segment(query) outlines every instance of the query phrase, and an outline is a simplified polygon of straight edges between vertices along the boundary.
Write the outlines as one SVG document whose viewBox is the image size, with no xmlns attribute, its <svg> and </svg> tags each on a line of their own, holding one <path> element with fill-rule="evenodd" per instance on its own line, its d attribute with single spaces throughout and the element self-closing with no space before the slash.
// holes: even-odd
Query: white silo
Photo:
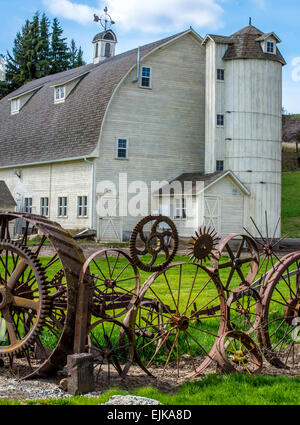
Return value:
<svg viewBox="0 0 300 425">
<path fill-rule="evenodd" d="M 272 233 L 281 214 L 281 122 L 282 100 L 282 67 L 285 63 L 277 47 L 279 39 L 274 33 L 264 34 L 250 24 L 249 26 L 231 36 L 232 41 L 223 57 L 225 72 L 225 168 L 232 170 L 247 187 L 251 193 L 245 209 L 247 227 L 252 233 L 258 236 L 250 220 L 250 215 L 265 235 L 265 211 L 267 211 L 269 228 Z M 275 237 L 279 237 L 281 229 L 279 224 Z"/>
</svg>

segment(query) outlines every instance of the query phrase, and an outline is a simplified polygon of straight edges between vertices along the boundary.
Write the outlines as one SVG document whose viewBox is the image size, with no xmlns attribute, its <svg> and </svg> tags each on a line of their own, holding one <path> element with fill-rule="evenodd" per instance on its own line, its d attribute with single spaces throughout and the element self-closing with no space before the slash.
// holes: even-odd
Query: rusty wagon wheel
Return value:
<svg viewBox="0 0 300 425">
<path fill-rule="evenodd" d="M 140 278 L 138 270 L 130 257 L 124 251 L 113 248 L 107 248 L 94 253 L 85 261 L 80 278 L 80 284 L 88 283 L 91 291 L 91 301 L 89 306 L 90 314 L 98 318 L 109 319 L 117 318 L 123 316 L 133 307 L 138 295 L 140 287 Z"/>
<path fill-rule="evenodd" d="M 261 298 L 258 292 L 253 288 L 242 284 L 238 289 L 233 289 L 227 301 L 228 313 L 228 329 L 233 330 L 240 331 L 248 335 L 251 335 L 251 338 L 257 340 L 257 333 L 261 323 L 262 305 Z"/>
<path fill-rule="evenodd" d="M 298 371 L 300 367 L 300 340 L 299 335 L 300 313 L 300 252 L 296 252 L 283 257 L 273 268 L 273 272 L 262 290 L 263 294 L 262 305 L 262 321 L 259 333 L 260 341 L 265 358 L 273 365 L 279 368 L 296 368 Z"/>
<path fill-rule="evenodd" d="M 193 263 L 182 262 L 169 265 L 165 270 L 157 272 L 150 276 L 141 289 L 137 307 L 138 313 L 134 308 L 131 313 L 143 323 L 137 322 L 135 331 L 136 337 L 136 350 L 139 361 L 143 363 L 143 369 L 149 373 L 156 376 L 173 375 L 175 379 L 194 376 L 202 372 L 212 361 L 215 357 L 216 342 L 225 330 L 226 322 L 226 307 L 222 287 L 215 275 L 203 266 Z M 220 306 L 220 312 L 211 314 L 210 307 L 216 304 Z"/>
<path fill-rule="evenodd" d="M 1 336 L 0 339 L 0 356 L 10 356 L 23 352 L 28 356 L 28 350 L 41 330 L 48 312 L 47 287 L 44 274 L 40 263 L 31 253 L 27 248 L 13 242 L 0 240 L 0 319 Z"/>
<path fill-rule="evenodd" d="M 175 225 L 169 217 L 160 215 L 157 216 L 151 215 L 142 219 L 136 226 L 131 234 L 130 243 L 130 255 L 135 265 L 146 272 L 154 272 L 163 270 L 172 261 L 176 254 L 178 247 L 178 233 Z"/>
<path fill-rule="evenodd" d="M 0 237 L 12 243 L 14 238 L 18 240 L 18 244 L 24 251 L 29 252 L 31 257 L 38 263 L 42 274 L 45 286 L 45 304 L 47 308 L 45 314 L 39 318 L 37 329 L 30 343 L 36 345 L 34 350 L 27 346 L 26 351 L 22 350 L 24 359 L 17 359 L 22 353 L 10 357 L 10 366 L 13 373 L 17 373 L 20 378 L 27 378 L 33 376 L 46 376 L 54 373 L 59 369 L 63 368 L 67 360 L 67 355 L 73 352 L 76 305 L 79 277 L 81 269 L 85 259 L 82 250 L 73 240 L 70 234 L 64 230 L 60 225 L 41 216 L 26 213 L 0 212 Z M 19 287 L 25 274 L 18 273 L 18 280 L 15 286 Z M 8 255 L 10 261 L 15 261 L 16 255 Z M 0 270 L 5 272 L 5 264 L 0 263 Z M 48 253 L 48 257 L 42 258 L 45 249 Z M 18 235 L 13 237 L 13 230 Z M 40 256 L 40 262 L 37 261 Z"/>
<path fill-rule="evenodd" d="M 218 362 L 223 372 L 228 373 L 237 372 L 252 375 L 259 373 L 262 367 L 263 361 L 262 357 L 255 343 L 249 336 L 244 333 L 239 331 L 231 330 L 222 335 L 218 342 L 216 356 Z"/>
<path fill-rule="evenodd" d="M 89 326 L 88 333 L 88 351 L 93 355 L 94 361 L 94 366 L 96 373 L 96 379 L 100 381 L 102 386 L 110 383 L 111 379 L 119 375 L 122 379 L 125 377 L 133 361 L 134 355 L 134 346 L 133 335 L 130 329 L 120 322 L 114 319 L 99 319 Z"/>
<path fill-rule="evenodd" d="M 241 234 L 231 234 L 222 238 L 216 246 L 215 253 L 211 261 L 211 267 L 216 270 L 222 283 L 226 297 L 228 298 L 232 290 L 237 288 L 241 285 L 245 285 L 250 286 L 253 282 L 257 274 L 259 267 L 259 252 L 255 241 L 249 236 Z M 222 255 L 228 256 L 228 258 L 223 259 Z M 235 249 L 236 241 L 238 246 Z M 225 278 L 221 277 L 225 274 Z"/>
</svg>

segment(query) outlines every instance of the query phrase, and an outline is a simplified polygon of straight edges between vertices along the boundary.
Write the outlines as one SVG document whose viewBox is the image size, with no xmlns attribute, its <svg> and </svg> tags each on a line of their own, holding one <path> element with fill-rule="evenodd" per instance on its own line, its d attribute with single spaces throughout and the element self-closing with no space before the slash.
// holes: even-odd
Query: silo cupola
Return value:
<svg viewBox="0 0 300 425">
<path fill-rule="evenodd" d="M 96 35 L 93 40 L 94 50 L 94 56 L 93 61 L 95 65 L 101 61 L 102 61 L 115 55 L 115 46 L 117 42 L 117 38 L 114 32 L 110 28 L 115 22 L 113 21 L 108 13 L 107 6 L 104 10 L 105 13 L 100 18 L 96 15 L 94 15 L 94 21 L 99 22 L 104 30 Z"/>
</svg>

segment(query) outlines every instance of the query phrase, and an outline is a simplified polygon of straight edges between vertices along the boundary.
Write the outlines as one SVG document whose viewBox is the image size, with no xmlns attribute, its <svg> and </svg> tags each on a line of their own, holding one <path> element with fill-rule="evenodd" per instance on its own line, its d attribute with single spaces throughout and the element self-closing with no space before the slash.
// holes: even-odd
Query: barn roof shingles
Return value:
<svg viewBox="0 0 300 425">
<path fill-rule="evenodd" d="M 14 199 L 5 182 L 0 180 L 0 209 L 5 208 L 12 207 L 16 206 L 16 203 Z"/>
<path fill-rule="evenodd" d="M 107 59 L 97 65 L 91 64 L 42 78 L 28 83 L 7 96 L 0 101 L 0 142 L 2 154 L 0 158 L 0 167 L 4 167 L 79 158 L 91 155 L 97 146 L 101 126 L 108 104 L 115 89 L 124 76 L 136 64 L 138 48 Z M 64 103 L 54 104 L 54 86 L 80 76 L 87 72 L 81 81 L 70 94 Z M 10 114 L 10 98 L 26 93 L 31 90 L 37 90 L 16 116 Z M 157 47 L 161 46 L 187 31 L 166 38 L 140 47 L 141 58 Z"/>
</svg>

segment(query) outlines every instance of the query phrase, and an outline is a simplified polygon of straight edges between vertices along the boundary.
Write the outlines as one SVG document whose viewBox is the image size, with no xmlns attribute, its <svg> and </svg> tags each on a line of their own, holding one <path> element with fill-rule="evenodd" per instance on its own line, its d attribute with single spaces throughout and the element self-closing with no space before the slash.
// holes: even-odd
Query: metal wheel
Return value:
<svg viewBox="0 0 300 425">
<path fill-rule="evenodd" d="M 259 334 L 262 347 L 265 358 L 273 365 L 279 368 L 300 368 L 300 340 L 299 336 L 300 314 L 300 252 L 298 252 L 285 256 L 274 266 L 274 270 L 264 289 L 262 303 L 263 307 L 262 314 L 262 322 Z"/>
<path fill-rule="evenodd" d="M 213 274 L 203 266 L 193 263 L 173 263 L 163 271 L 154 273 L 143 285 L 139 299 L 136 326 L 136 350 L 140 360 L 149 374 L 157 376 L 172 375 L 176 378 L 185 378 L 199 374 L 211 363 L 215 356 L 216 341 L 225 330 L 226 322 L 226 311 L 225 300 L 221 285 Z M 221 310 L 217 313 L 211 313 L 211 307 L 217 304 Z"/>
<path fill-rule="evenodd" d="M 12 367 L 12 358 L 10 363 L 13 373 L 17 373 L 21 378 L 28 378 L 32 376 L 46 376 L 54 373 L 65 365 L 67 360 L 67 355 L 73 353 L 77 293 L 80 272 L 85 259 L 82 250 L 73 240 L 70 234 L 62 229 L 60 225 L 51 221 L 44 217 L 26 213 L 0 213 L 0 236 L 11 242 L 16 238 L 20 247 L 29 251 L 31 256 L 36 259 L 40 257 L 40 264 L 41 272 L 46 283 L 46 294 L 47 312 L 44 316 L 39 331 L 32 339 L 35 344 L 35 350 L 26 349 L 24 353 L 26 360 L 19 365 L 14 354 L 14 367 Z M 3 271 L 3 264 L 0 264 L 0 270 Z M 48 257 L 41 257 L 47 252 Z M 14 256 L 9 256 L 11 262 Z"/>
<path fill-rule="evenodd" d="M 247 235 L 235 234 L 231 234 L 223 238 L 222 238 L 216 247 L 216 253 L 211 262 L 212 268 L 216 270 L 221 281 L 227 298 L 229 297 L 232 290 L 237 288 L 241 285 L 245 285 L 249 286 L 254 280 L 257 274 L 259 266 L 259 253 L 255 241 Z M 227 255 L 228 257 L 223 260 L 222 256 Z"/>
<path fill-rule="evenodd" d="M 80 284 L 87 282 L 90 286 L 92 293 L 92 301 L 90 304 L 90 312 L 94 317 L 110 319 L 120 317 L 129 311 L 133 306 L 137 298 L 140 287 L 140 280 L 139 273 L 137 268 L 129 256 L 121 250 L 113 248 L 109 248 L 96 252 L 85 261 L 80 279 Z"/>
<path fill-rule="evenodd" d="M 148 272 L 154 272 L 162 270 L 173 260 L 178 248 L 178 233 L 175 225 L 169 217 L 158 215 L 160 216 L 151 216 L 151 215 L 144 218 L 137 224 L 132 233 L 130 240 L 130 255 L 135 265 L 141 269 Z M 161 252 L 162 256 L 158 257 Z"/>
<path fill-rule="evenodd" d="M 234 372 L 245 373 L 251 375 L 257 374 L 261 370 L 263 362 L 262 357 L 254 341 L 247 335 L 242 332 L 236 331 L 228 331 L 222 336 L 218 342 L 216 357 L 221 369 L 226 373 L 230 373 Z"/>
<path fill-rule="evenodd" d="M 45 321 L 45 317 L 48 312 L 47 287 L 44 275 L 39 261 L 33 256 L 29 250 L 16 243 L 0 240 L 0 327 L 1 331 L 0 342 L 0 356 L 11 356 L 15 354 L 23 352 L 28 356 L 27 348 L 30 348 L 41 331 Z"/>
<path fill-rule="evenodd" d="M 96 380 L 100 379 L 103 385 L 107 380 L 108 384 L 112 378 L 118 375 L 122 378 L 125 377 L 132 363 L 134 356 L 134 347 L 133 336 L 129 329 L 120 322 L 113 319 L 107 320 L 99 319 L 90 326 L 88 332 L 88 351 L 94 356 L 94 365 L 96 372 Z"/>
<path fill-rule="evenodd" d="M 251 335 L 251 338 L 256 339 L 256 333 L 260 325 L 261 321 L 262 307 L 261 298 L 258 292 L 254 289 L 245 285 L 233 290 L 227 301 L 228 313 L 228 329 L 240 331 L 248 335 Z"/>
</svg>

